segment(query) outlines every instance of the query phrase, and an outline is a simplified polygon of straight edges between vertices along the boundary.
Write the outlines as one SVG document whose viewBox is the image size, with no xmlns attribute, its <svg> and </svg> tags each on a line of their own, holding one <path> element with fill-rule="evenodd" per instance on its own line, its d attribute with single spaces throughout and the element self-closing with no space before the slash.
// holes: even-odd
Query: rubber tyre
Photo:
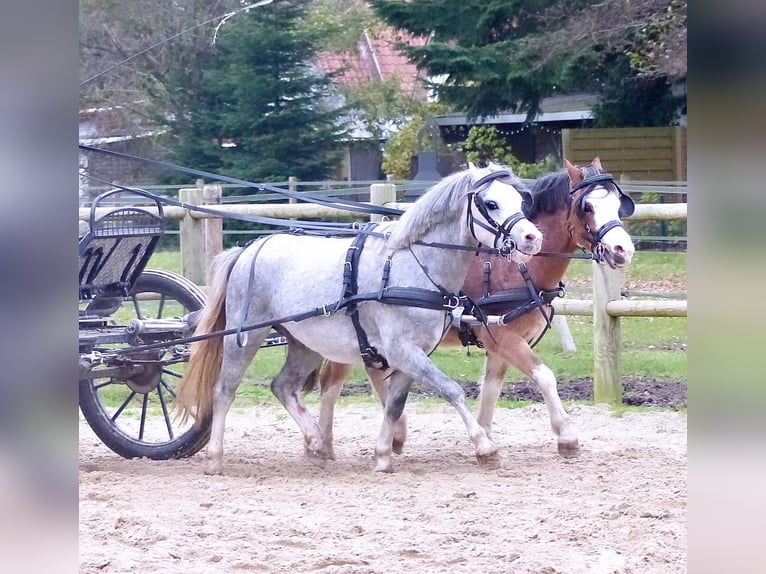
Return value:
<svg viewBox="0 0 766 574">
<path fill-rule="evenodd" d="M 126 458 L 144 457 L 155 460 L 165 460 L 192 456 L 204 447 L 209 440 L 211 419 L 204 420 L 197 426 L 180 427 L 169 412 L 175 386 L 180 378 L 180 372 L 175 364 L 163 369 L 162 383 L 147 393 L 136 393 L 130 398 L 132 392 L 124 381 L 108 378 L 79 380 L 79 404 L 81 412 L 93 431 L 104 444 L 114 452 Z M 182 315 L 199 309 L 204 305 L 205 297 L 199 288 L 182 276 L 168 271 L 147 269 L 139 276 L 131 292 L 131 297 L 124 302 L 120 310 L 111 316 L 119 315 L 118 323 L 122 325 L 130 309 L 130 319 L 137 317 L 136 304 L 140 305 L 140 312 L 144 317 L 165 318 Z M 134 296 L 143 293 L 156 293 L 163 296 L 162 302 L 138 303 Z M 127 406 L 117 414 L 120 406 L 115 406 L 115 399 L 121 406 L 124 401 Z M 111 401 L 106 399 L 104 393 L 112 393 Z M 147 429 L 153 429 L 151 436 L 147 436 Z"/>
</svg>

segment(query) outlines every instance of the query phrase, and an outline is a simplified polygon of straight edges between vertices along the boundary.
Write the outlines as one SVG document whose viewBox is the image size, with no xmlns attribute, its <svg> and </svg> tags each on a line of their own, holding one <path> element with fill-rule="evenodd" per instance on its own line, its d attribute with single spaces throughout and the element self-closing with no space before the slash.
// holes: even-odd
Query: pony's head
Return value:
<svg viewBox="0 0 766 574">
<path fill-rule="evenodd" d="M 541 249 L 543 236 L 534 224 L 526 218 L 525 213 L 531 206 L 532 196 L 525 184 L 506 167 L 490 162 L 487 167 L 479 168 L 470 162 L 469 167 L 472 189 L 468 194 L 467 217 L 471 234 L 480 244 L 491 245 L 499 250 L 511 260 L 518 263 L 526 262 Z"/>
<path fill-rule="evenodd" d="M 468 169 L 449 175 L 433 186 L 408 209 L 391 229 L 387 245 L 388 249 L 401 249 L 413 242 L 420 240 L 447 221 L 460 221 L 463 225 L 461 241 L 463 245 L 480 244 L 494 247 L 514 262 L 527 262 L 531 256 L 539 251 L 542 245 L 542 233 L 526 217 L 523 212 L 531 201 L 531 195 L 527 187 L 507 168 L 493 164 L 485 168 L 478 168 L 472 165 Z"/>
<path fill-rule="evenodd" d="M 630 263 L 635 250 L 632 240 L 622 225 L 621 218 L 629 216 L 634 212 L 634 201 L 621 190 L 610 174 L 604 172 L 599 158 L 595 157 L 589 166 L 580 168 L 565 160 L 566 169 L 570 179 L 570 193 L 572 197 L 572 217 L 570 217 L 570 229 L 579 246 L 590 250 L 595 257 L 603 258 L 611 268 L 620 268 Z M 575 217 L 580 223 L 575 227 L 571 221 Z"/>
</svg>

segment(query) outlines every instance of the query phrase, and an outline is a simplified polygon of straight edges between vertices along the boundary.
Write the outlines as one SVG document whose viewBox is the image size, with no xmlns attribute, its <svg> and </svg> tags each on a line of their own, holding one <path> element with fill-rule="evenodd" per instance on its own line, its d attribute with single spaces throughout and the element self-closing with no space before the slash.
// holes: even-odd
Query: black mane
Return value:
<svg viewBox="0 0 766 574">
<path fill-rule="evenodd" d="M 566 169 L 545 175 L 536 180 L 527 180 L 533 196 L 533 204 L 526 216 L 531 219 L 542 213 L 553 214 L 569 207 L 572 201 L 569 175 Z M 591 165 L 583 168 L 585 179 L 604 172 Z M 606 188 L 611 189 L 609 183 L 602 183 Z"/>
<path fill-rule="evenodd" d="M 531 186 L 531 190 L 533 197 L 533 204 L 526 216 L 531 219 L 542 213 L 556 213 L 563 209 L 568 208 L 571 203 L 570 186 L 569 174 L 564 170 L 544 175 L 535 181 Z"/>
</svg>

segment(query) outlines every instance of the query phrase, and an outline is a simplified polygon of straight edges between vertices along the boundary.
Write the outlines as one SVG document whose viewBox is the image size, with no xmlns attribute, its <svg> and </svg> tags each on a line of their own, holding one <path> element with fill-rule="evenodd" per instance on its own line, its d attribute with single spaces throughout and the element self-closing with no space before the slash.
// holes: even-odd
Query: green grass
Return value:
<svg viewBox="0 0 766 574">
<path fill-rule="evenodd" d="M 148 264 L 148 267 L 168 270 L 178 273 L 182 273 L 182 263 L 180 255 L 180 252 L 174 251 L 155 251 Z"/>
<path fill-rule="evenodd" d="M 687 252 L 667 252 L 637 251 L 630 265 L 621 272 L 624 282 L 635 281 L 665 281 L 685 284 L 687 280 Z M 569 263 L 565 277 L 565 283 L 590 284 L 592 279 L 592 263 L 588 260 L 575 259 Z"/>
<path fill-rule="evenodd" d="M 687 318 L 629 318 L 621 319 L 623 345 L 622 364 L 624 377 L 651 377 L 663 380 L 682 380 L 687 378 L 686 330 Z M 567 320 L 577 348 L 576 354 L 563 353 L 556 333 L 548 333 L 535 349 L 539 357 L 553 370 L 559 381 L 593 377 L 592 318 L 571 316 Z M 685 285 L 686 279 L 686 253 L 638 252 L 629 268 L 624 271 L 625 280 L 673 281 Z M 283 365 L 286 350 L 283 346 L 261 349 L 248 371 L 238 393 L 240 401 L 251 402 L 274 401 L 267 385 Z M 477 381 L 481 376 L 485 354 L 478 348 L 453 348 L 443 347 L 431 354 L 435 364 L 445 373 L 459 381 Z M 564 279 L 586 285 L 591 282 L 592 264 L 588 261 L 573 260 Z M 181 272 L 180 258 L 178 252 L 155 252 L 149 266 Z M 363 368 L 357 366 L 353 370 L 346 384 L 359 385 L 367 382 Z M 521 381 L 526 378 L 512 367 L 506 376 L 506 381 Z M 515 406 L 515 401 L 501 401 L 506 406 Z M 580 298 L 580 290 L 571 298 Z M 306 400 L 315 400 L 312 394 Z"/>
</svg>

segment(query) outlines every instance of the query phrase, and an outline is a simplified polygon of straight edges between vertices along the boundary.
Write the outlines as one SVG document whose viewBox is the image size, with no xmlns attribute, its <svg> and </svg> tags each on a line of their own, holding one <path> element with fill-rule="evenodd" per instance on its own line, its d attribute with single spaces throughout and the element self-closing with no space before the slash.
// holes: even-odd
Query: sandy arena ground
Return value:
<svg viewBox="0 0 766 574">
<path fill-rule="evenodd" d="M 336 460 L 323 469 L 311 466 L 303 456 L 303 442 L 296 425 L 277 404 L 232 411 L 227 422 L 224 476 L 209 477 L 202 474 L 203 453 L 182 461 L 123 460 L 103 446 L 81 419 L 80 428 L 80 571 L 86 573 L 228 573 L 244 571 L 268 573 L 539 573 L 543 574 L 614 573 L 657 574 L 686 572 L 687 462 L 686 415 L 673 412 L 627 413 L 618 419 L 605 407 L 576 405 L 567 407 L 580 433 L 582 455 L 573 461 L 559 458 L 544 405 L 495 412 L 494 439 L 503 453 L 500 469 L 478 468 L 463 425 L 456 412 L 444 403 L 410 402 L 407 407 L 410 432 L 404 453 L 395 459 L 395 474 L 372 473 L 372 451 L 382 418 L 381 408 L 371 402 L 340 407 L 336 417 Z"/>
</svg>

